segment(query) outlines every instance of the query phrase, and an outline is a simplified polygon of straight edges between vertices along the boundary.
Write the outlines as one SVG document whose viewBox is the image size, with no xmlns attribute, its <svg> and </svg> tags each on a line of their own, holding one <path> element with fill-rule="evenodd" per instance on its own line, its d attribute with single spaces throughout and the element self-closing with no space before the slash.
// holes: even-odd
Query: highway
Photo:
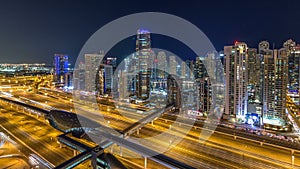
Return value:
<svg viewBox="0 0 300 169">
<path fill-rule="evenodd" d="M 215 148 L 208 152 L 219 152 L 221 148 L 225 149 L 224 145 L 229 145 L 233 148 L 245 150 L 246 153 L 242 154 L 239 152 L 230 152 L 236 155 L 232 155 L 233 162 L 225 162 L 229 159 L 220 160 L 220 157 L 224 157 L 224 152 L 219 154 L 219 157 L 214 160 L 211 154 L 206 155 L 207 157 L 205 163 L 213 164 L 217 162 L 223 166 L 226 165 L 233 167 L 232 165 L 236 165 L 237 168 L 241 167 L 240 164 L 234 164 L 235 161 L 239 161 L 239 163 L 244 163 L 245 159 L 249 159 L 254 160 L 257 164 L 260 159 L 250 158 L 254 156 L 250 153 L 253 153 L 259 155 L 263 154 L 266 158 L 267 157 L 271 159 L 279 159 L 283 162 L 290 163 L 291 161 L 291 156 L 289 151 L 279 150 L 273 147 L 269 147 L 264 145 L 262 146 L 256 143 L 251 142 L 247 140 L 240 140 L 242 139 L 235 140 L 234 137 L 229 136 L 222 134 L 214 133 L 209 139 L 212 143 L 216 143 L 213 148 Z M 199 137 L 200 129 L 195 130 L 194 128 L 190 133 L 187 138 L 192 138 L 195 140 L 189 140 L 189 143 L 186 139 L 175 148 L 165 153 L 171 157 L 178 158 L 180 160 L 187 161 L 190 163 L 199 163 L 199 159 L 205 159 L 202 154 L 207 153 L 206 149 L 202 147 L 203 151 L 202 153 L 196 151 L 196 149 L 201 150 L 201 146 L 198 142 Z M 141 130 L 139 137 L 149 137 L 158 134 L 167 129 L 171 123 L 169 124 L 159 118 L 155 123 L 154 127 L 148 125 Z M 109 112 L 104 113 L 108 115 L 112 118 L 109 118 L 110 123 L 108 124 L 116 128 L 121 129 L 133 123 L 126 118 L 126 120 L 120 116 Z M 54 107 L 58 103 L 53 100 L 53 105 L 52 102 L 52 98 L 47 100 L 48 104 Z M 300 158 L 298 152 L 295 155 L 295 164 L 299 166 L 299 160 Z M 152 143 L 156 143 L 158 145 L 166 144 L 166 141 L 158 142 L 152 139 Z M 42 103 L 44 98 L 39 97 L 37 98 L 34 93 L 32 100 L 33 99 L 38 100 L 39 98 Z M 69 105 L 65 104 L 59 104 L 61 106 L 64 106 L 65 110 L 69 108 Z M 268 164 L 270 168 L 274 167 L 276 168 L 280 167 L 270 163 Z M 152 131 L 155 127 L 159 129 L 156 131 Z M 183 160 L 184 156 L 182 154 L 189 156 Z M 192 152 L 190 147 L 186 146 L 188 145 L 192 145 Z M 261 166 L 265 166 L 267 164 L 262 163 Z M 229 150 L 224 151 L 228 154 Z M 190 159 L 193 155 L 194 160 Z M 198 157 L 201 153 L 202 157 Z M 196 168 L 198 164 L 194 164 Z M 89 111 L 93 111 L 90 108 Z M 160 119 L 162 121 L 158 123 Z M 220 147 L 221 144 L 224 147 Z M 248 158 L 247 151 L 249 155 L 250 154 Z M 171 151 L 174 149 L 174 152 Z M 209 145 L 205 145 L 206 147 Z"/>
<path fill-rule="evenodd" d="M 21 113 L 16 112 L 13 110 L 6 110 L 2 109 L 0 119 L 1 128 L 5 130 L 10 129 L 8 134 L 12 138 L 23 141 L 18 144 L 23 145 L 19 148 L 27 157 L 31 154 L 37 154 L 43 157 L 47 160 L 54 165 L 57 165 L 72 157 L 74 153 L 69 149 L 63 148 L 59 148 L 59 144 L 56 141 L 56 136 L 63 133 L 56 130 L 50 126 L 45 123 L 42 119 L 38 120 L 34 117 Z"/>
</svg>

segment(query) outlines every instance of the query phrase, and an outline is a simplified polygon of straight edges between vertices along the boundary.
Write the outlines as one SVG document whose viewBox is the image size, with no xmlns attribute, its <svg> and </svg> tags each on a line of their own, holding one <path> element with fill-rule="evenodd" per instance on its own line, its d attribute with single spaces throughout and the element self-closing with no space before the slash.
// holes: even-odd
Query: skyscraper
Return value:
<svg viewBox="0 0 300 169">
<path fill-rule="evenodd" d="M 112 91 L 113 75 L 113 66 L 110 65 L 100 64 L 98 74 L 96 85 L 97 89 L 99 95 L 103 95 L 106 94 L 110 95 Z"/>
<path fill-rule="evenodd" d="M 185 61 L 186 69 L 185 73 L 187 78 L 190 79 L 194 79 L 195 78 L 193 74 L 194 72 L 194 61 L 192 60 L 187 60 Z"/>
<path fill-rule="evenodd" d="M 158 68 L 157 74 L 158 78 L 164 79 L 166 78 L 167 66 L 167 60 L 166 53 L 164 51 L 160 51 L 159 53 L 158 51 L 157 58 L 157 70 Z"/>
<path fill-rule="evenodd" d="M 136 53 L 138 58 L 137 69 L 137 73 L 136 84 L 137 82 L 136 89 L 136 95 L 138 99 L 146 100 L 149 98 L 150 90 L 150 83 L 151 67 L 149 66 L 150 62 L 149 60 L 151 52 L 150 33 L 149 31 L 140 29 L 137 31 L 136 48 Z"/>
<path fill-rule="evenodd" d="M 275 113 L 272 115 L 276 118 L 279 118 L 285 121 L 287 120 L 286 109 L 286 96 L 287 92 L 288 76 L 288 51 L 284 48 L 277 51 L 274 51 L 274 55 L 276 64 L 275 71 Z"/>
<path fill-rule="evenodd" d="M 269 49 L 270 45 L 269 42 L 265 41 L 261 41 L 259 44 L 258 48 L 258 52 L 260 53 L 264 51 Z"/>
<path fill-rule="evenodd" d="M 196 57 L 196 60 L 194 66 L 194 71 L 193 73 L 199 89 L 199 99 L 200 103 L 199 104 L 199 108 L 201 112 L 207 113 L 210 111 L 211 105 L 211 99 L 212 101 L 211 94 L 211 85 L 207 70 L 206 69 L 204 64 L 203 61 L 205 59 L 203 56 L 202 61 L 200 57 Z"/>
<path fill-rule="evenodd" d="M 99 65 L 101 64 L 101 61 L 104 57 L 104 53 L 103 51 L 99 53 L 101 54 L 85 54 L 85 90 L 91 92 L 95 92 L 96 88 L 97 79 L 96 79 L 97 77 Z"/>
<path fill-rule="evenodd" d="M 280 126 L 284 126 L 287 119 L 286 110 L 286 93 L 288 81 L 288 59 L 287 54 L 288 54 L 287 50 L 283 48 L 279 50 L 267 50 L 263 53 L 264 61 L 264 80 L 263 85 L 264 83 L 263 94 L 263 119 L 264 125 Z"/>
<path fill-rule="evenodd" d="M 54 57 L 54 81 L 58 84 L 62 86 L 63 86 L 66 80 L 66 75 L 69 71 L 69 68 L 68 55 L 62 54 L 55 54 Z"/>
<path fill-rule="evenodd" d="M 288 84 L 288 88 L 289 94 L 292 100 L 297 104 L 299 104 L 300 102 L 299 98 L 300 92 L 300 45 L 295 45 L 296 43 L 291 40 L 289 40 L 284 43 L 284 45 L 283 45 L 287 51 L 288 49 L 288 78 L 289 76 Z"/>
<path fill-rule="evenodd" d="M 86 89 L 84 88 L 85 82 L 84 84 L 85 80 L 85 67 L 83 62 L 80 62 L 77 68 L 74 69 L 73 76 L 74 76 L 73 79 L 73 86 L 75 90 L 82 90 Z"/>
<path fill-rule="evenodd" d="M 203 78 L 204 77 L 208 76 L 207 73 L 207 72 L 203 63 L 204 62 L 202 62 L 200 57 L 196 57 L 196 60 L 194 66 L 194 73 L 195 79 Z"/>
<path fill-rule="evenodd" d="M 262 116 L 266 117 L 270 114 L 272 117 L 275 110 L 274 108 L 275 104 L 275 96 L 274 98 L 275 92 L 275 61 L 272 50 L 266 50 L 263 52 L 264 62 L 264 85 L 263 92 L 263 111 L 264 115 Z"/>
<path fill-rule="evenodd" d="M 169 74 L 174 75 L 178 74 L 177 73 L 177 66 L 178 64 L 176 60 L 175 56 L 169 56 Z"/>
<path fill-rule="evenodd" d="M 168 75 L 167 80 L 167 106 L 173 106 L 177 109 L 179 109 L 181 106 L 181 93 L 180 86 L 181 82 L 179 77 L 175 75 Z"/>
<path fill-rule="evenodd" d="M 115 57 L 105 57 L 107 58 L 103 59 L 103 64 L 109 65 L 113 67 L 113 71 L 117 70 L 116 69 L 117 63 L 117 58 Z"/>
<path fill-rule="evenodd" d="M 248 48 L 246 44 L 242 42 L 237 42 L 232 46 L 224 46 L 224 52 L 226 63 L 225 71 L 226 77 L 226 95 L 225 113 L 223 118 L 228 119 L 234 119 L 243 120 L 243 119 L 247 113 L 248 96 L 247 93 L 247 80 L 248 74 L 247 70 L 248 54 Z"/>
<path fill-rule="evenodd" d="M 187 66 L 185 62 L 181 62 L 181 77 L 183 78 L 187 78 L 186 70 L 187 72 Z"/>
</svg>

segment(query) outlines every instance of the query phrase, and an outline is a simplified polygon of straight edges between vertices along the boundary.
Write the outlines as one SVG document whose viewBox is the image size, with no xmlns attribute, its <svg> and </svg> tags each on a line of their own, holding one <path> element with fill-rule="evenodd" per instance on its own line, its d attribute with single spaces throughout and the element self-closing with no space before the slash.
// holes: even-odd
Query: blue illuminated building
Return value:
<svg viewBox="0 0 300 169">
<path fill-rule="evenodd" d="M 63 86 L 66 80 L 66 75 L 69 71 L 69 68 L 68 55 L 62 54 L 55 54 L 54 57 L 54 81 L 59 85 Z"/>
</svg>

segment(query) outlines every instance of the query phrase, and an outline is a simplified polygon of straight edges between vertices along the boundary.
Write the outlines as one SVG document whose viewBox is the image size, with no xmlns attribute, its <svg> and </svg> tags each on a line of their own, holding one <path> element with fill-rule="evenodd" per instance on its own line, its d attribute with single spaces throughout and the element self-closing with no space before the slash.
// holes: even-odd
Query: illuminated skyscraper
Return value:
<svg viewBox="0 0 300 169">
<path fill-rule="evenodd" d="M 116 71 L 117 62 L 117 58 L 115 57 L 108 57 L 104 59 L 103 60 L 103 64 L 112 66 L 114 71 L 115 69 Z"/>
<path fill-rule="evenodd" d="M 165 79 L 167 74 L 166 75 L 167 69 L 167 60 L 166 53 L 164 51 L 160 51 L 159 53 L 158 51 L 157 58 L 157 70 L 158 68 L 157 74 L 158 78 Z"/>
<path fill-rule="evenodd" d="M 182 78 L 186 78 L 186 74 L 187 68 L 185 67 L 187 67 L 185 62 L 182 62 L 181 65 L 181 76 Z"/>
<path fill-rule="evenodd" d="M 169 56 L 169 74 L 174 75 L 178 74 L 177 73 L 177 66 L 178 64 L 176 60 L 175 56 Z"/>
<path fill-rule="evenodd" d="M 99 70 L 96 83 L 96 87 L 99 95 L 103 95 L 106 94 L 110 95 L 112 91 L 113 75 L 113 67 L 110 65 L 101 64 L 99 67 Z"/>
<path fill-rule="evenodd" d="M 181 93 L 180 86 L 181 82 L 179 77 L 175 75 L 168 75 L 167 80 L 167 106 L 171 106 L 171 105 L 178 109 L 181 107 Z"/>
<path fill-rule="evenodd" d="M 102 60 L 104 56 L 104 52 L 100 52 L 100 54 L 85 54 L 85 90 L 91 92 L 95 92 L 96 88 L 96 80 L 97 82 L 96 75 L 98 74 L 98 70 L 100 63 L 101 65 L 101 60 Z"/>
<path fill-rule="evenodd" d="M 137 82 L 136 89 L 136 95 L 138 99 L 146 100 L 149 98 L 150 90 L 150 78 L 151 72 L 150 61 L 151 47 L 150 36 L 150 32 L 146 30 L 139 29 L 137 32 L 136 47 L 136 52 L 138 60 L 137 67 L 137 73 L 136 84 Z"/>
<path fill-rule="evenodd" d="M 194 70 L 194 64 L 193 60 L 186 60 L 185 62 L 186 68 L 185 75 L 186 73 L 185 77 L 189 79 L 194 79 L 194 74 L 193 76 Z"/>
<path fill-rule="evenodd" d="M 260 53 L 264 51 L 269 49 L 270 45 L 269 42 L 265 41 L 261 41 L 259 44 L 258 48 L 258 52 Z"/>
<path fill-rule="evenodd" d="M 299 104 L 300 102 L 299 98 L 300 92 L 300 45 L 295 45 L 296 43 L 291 40 L 289 40 L 284 43 L 285 50 L 286 49 L 288 52 L 288 77 L 289 75 L 288 88 L 289 94 L 292 100 L 297 104 Z"/>
<path fill-rule="evenodd" d="M 275 61 L 272 50 L 266 50 L 263 52 L 264 62 L 264 91 L 263 95 L 264 111 L 264 116 L 267 116 L 267 114 L 273 114 L 274 110 L 275 100 L 274 94 L 275 96 Z"/>
<path fill-rule="evenodd" d="M 289 50 L 296 46 L 296 42 L 291 39 L 287 40 L 286 42 L 284 42 L 283 46 L 284 48 Z"/>
<path fill-rule="evenodd" d="M 232 46 L 224 46 L 224 52 L 226 63 L 225 71 L 226 77 L 226 96 L 225 113 L 223 118 L 228 119 L 230 118 L 235 119 L 235 118 L 242 119 L 244 118 L 247 112 L 248 97 L 247 92 L 247 80 L 248 74 L 247 70 L 248 48 L 246 44 L 242 42 L 237 42 Z"/>
<path fill-rule="evenodd" d="M 194 73 L 195 79 L 199 88 L 199 100 L 200 102 L 199 106 L 200 112 L 208 112 L 210 111 L 211 103 L 211 86 L 209 77 L 206 69 L 204 64 L 200 57 L 196 57 L 196 60 L 194 66 Z M 202 59 L 204 59 L 203 57 Z"/>
<path fill-rule="evenodd" d="M 264 80 L 263 85 L 264 83 L 263 94 L 263 115 L 264 121 L 263 119 L 264 124 L 270 125 L 283 126 L 287 118 L 285 110 L 286 108 L 285 103 L 286 105 L 286 94 L 288 79 L 288 66 L 287 49 L 281 49 L 279 50 L 266 50 L 262 53 L 264 58 Z"/>
<path fill-rule="evenodd" d="M 277 51 L 274 51 L 275 63 L 276 63 L 275 72 L 275 113 L 272 115 L 285 121 L 287 120 L 286 109 L 286 99 L 288 80 L 288 51 L 285 49 L 281 49 Z"/>
<path fill-rule="evenodd" d="M 207 73 L 206 68 L 205 70 L 205 66 L 201 60 L 200 57 L 196 57 L 196 60 L 194 66 L 194 73 L 195 79 L 203 78 L 204 77 L 208 76 Z"/>
<path fill-rule="evenodd" d="M 74 74 L 73 81 L 73 86 L 75 90 L 84 90 L 85 80 L 85 67 L 83 62 L 80 62 L 77 68 L 74 69 L 74 71 L 73 76 Z"/>
<path fill-rule="evenodd" d="M 68 55 L 62 54 L 55 54 L 54 57 L 54 81 L 63 86 L 66 80 L 66 75 L 69 71 L 69 68 Z"/>
</svg>

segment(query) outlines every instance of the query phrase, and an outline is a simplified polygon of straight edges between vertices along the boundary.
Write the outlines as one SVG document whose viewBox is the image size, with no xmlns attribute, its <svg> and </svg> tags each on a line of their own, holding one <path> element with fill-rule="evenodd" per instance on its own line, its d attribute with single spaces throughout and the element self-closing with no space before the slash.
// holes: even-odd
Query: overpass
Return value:
<svg viewBox="0 0 300 169">
<path fill-rule="evenodd" d="M 63 134 L 57 137 L 61 145 L 62 143 L 74 149 L 74 155 L 76 156 L 55 167 L 55 169 L 65 168 L 67 169 L 76 167 L 79 164 L 89 159 L 92 159 L 92 162 L 93 168 L 101 167 L 102 168 L 108 168 L 110 165 L 104 160 L 98 157 L 104 153 L 104 149 L 99 146 L 91 147 L 88 146 L 80 142 L 70 138 L 65 135 L 67 134 Z M 76 155 L 76 150 L 80 152 L 80 154 Z"/>
<path fill-rule="evenodd" d="M 67 112 L 58 110 L 51 110 L 48 116 L 51 122 L 50 124 L 53 124 L 55 128 L 59 129 L 65 132 L 68 131 L 81 129 L 89 134 L 93 135 L 97 138 L 100 143 L 99 146 L 104 149 L 110 146 L 115 143 L 121 146 L 129 149 L 145 157 L 145 167 L 147 164 L 147 158 L 166 166 L 170 168 L 181 168 L 188 169 L 192 167 L 163 155 L 159 154 L 156 152 L 140 145 L 132 142 L 125 139 L 128 135 L 132 133 L 158 117 L 166 111 L 170 111 L 172 107 L 169 107 L 164 110 L 153 112 L 155 113 L 150 114 L 131 125 L 122 131 L 118 132 L 110 128 L 105 126 L 101 126 L 97 123 L 87 118 L 81 117 L 81 122 L 77 117 L 78 115 L 71 112 Z M 61 142 L 76 150 L 79 150 L 81 153 L 68 161 L 63 165 L 70 164 L 79 164 L 79 161 L 84 160 L 91 158 L 90 153 L 85 152 L 82 150 L 88 150 L 88 148 L 81 145 L 81 143 L 77 143 L 71 139 L 66 136 L 61 135 L 58 138 Z M 80 126 L 85 126 L 81 128 Z M 152 155 L 156 155 L 152 157 Z"/>
<path fill-rule="evenodd" d="M 170 106 L 163 110 L 158 111 L 154 111 L 154 113 L 152 113 L 143 118 L 136 122 L 131 125 L 122 131 L 121 132 L 123 135 L 125 137 L 131 134 L 136 131 L 139 131 L 140 127 L 141 128 L 148 123 L 152 122 L 154 120 L 159 117 L 164 113 L 172 109 L 173 107 L 174 106 Z"/>
<path fill-rule="evenodd" d="M 123 136 L 117 136 L 110 133 L 104 131 L 98 128 L 91 131 L 89 131 L 89 134 L 95 136 L 92 138 L 98 138 L 99 135 L 119 145 L 135 152 L 145 157 L 145 169 L 146 167 L 147 158 L 148 158 L 158 163 L 170 168 L 192 169 L 194 169 L 194 168 L 188 165 L 173 159 L 162 154 L 160 154 L 154 151 L 136 143 L 129 141 L 121 137 Z"/>
<path fill-rule="evenodd" d="M 166 110 L 157 111 L 148 115 L 119 133 L 114 130 L 104 126 L 100 126 L 95 122 L 87 118 L 83 118 L 84 120 L 79 121 L 77 117 L 78 115 L 74 113 L 58 110 L 47 110 L 34 106 L 27 104 L 23 102 L 2 97 L 0 98 L 3 100 L 25 107 L 27 107 L 38 112 L 41 112 L 48 120 L 53 127 L 64 132 L 69 132 L 78 131 L 81 133 L 87 132 L 94 135 L 98 137 L 100 136 L 106 139 L 103 143 L 102 148 L 106 148 L 115 143 L 138 153 L 145 157 L 145 166 L 146 164 L 146 159 L 149 158 L 161 164 L 171 168 L 192 168 L 192 167 L 163 155 L 157 155 L 151 158 L 151 155 L 156 154 L 156 152 L 140 145 L 133 143 L 129 141 L 125 140 L 125 137 L 137 130 L 161 115 L 167 110 L 167 111 L 171 109 L 169 106 Z M 75 166 L 75 163 L 78 164 L 78 159 L 92 158 L 88 154 L 92 154 L 93 151 L 88 150 L 90 153 L 83 153 L 87 150 L 84 151 L 87 147 L 82 147 L 82 145 L 75 147 L 75 143 L 72 145 L 70 140 L 63 136 L 61 136 L 59 140 L 63 140 L 71 145 L 76 149 L 80 147 L 82 152 L 80 155 L 80 158 L 76 156 L 69 161 L 63 165 L 68 165 L 72 163 L 72 161 Z M 110 134 L 112 133 L 117 134 L 117 135 Z M 98 130 L 101 129 L 102 131 Z"/>
</svg>

